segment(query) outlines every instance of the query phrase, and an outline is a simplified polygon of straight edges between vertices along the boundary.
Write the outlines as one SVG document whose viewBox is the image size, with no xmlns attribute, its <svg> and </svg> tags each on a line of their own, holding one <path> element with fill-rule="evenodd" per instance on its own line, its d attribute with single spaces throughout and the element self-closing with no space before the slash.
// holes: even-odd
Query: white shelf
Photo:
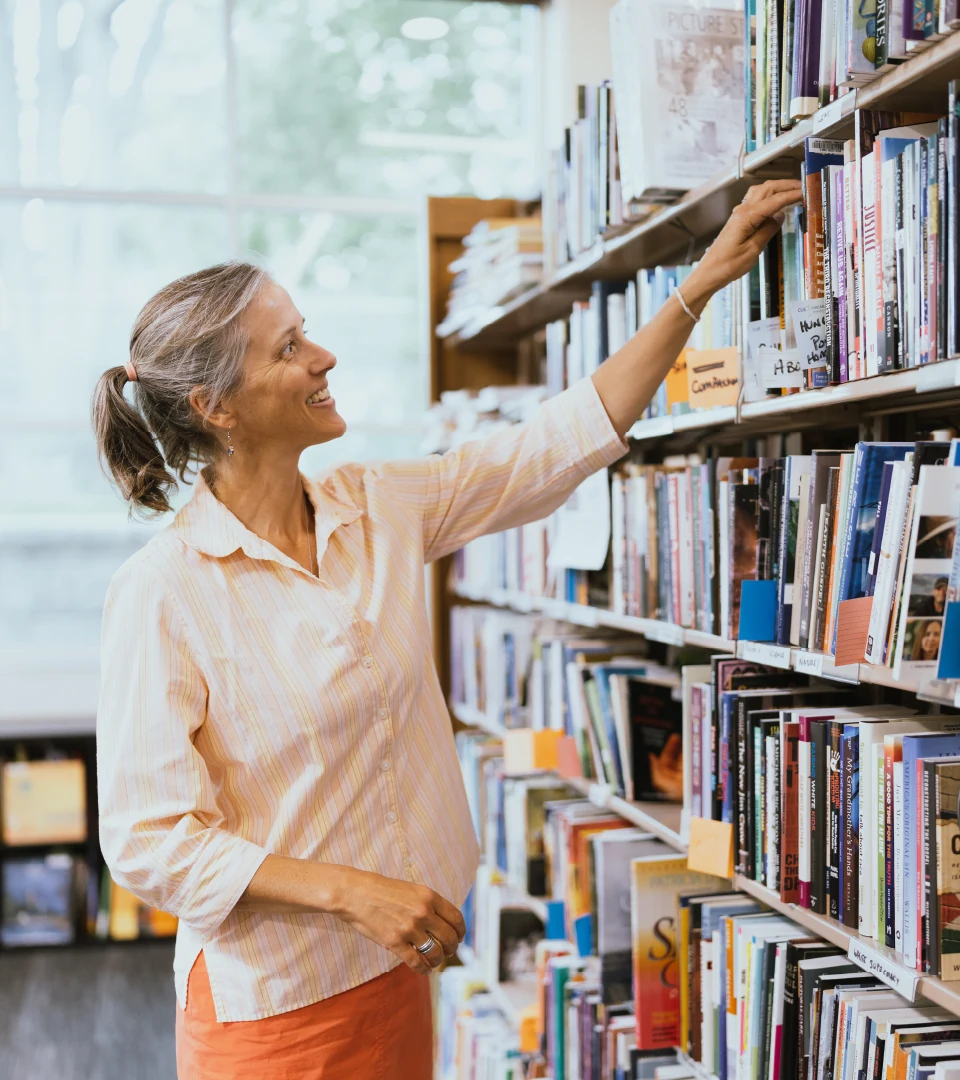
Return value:
<svg viewBox="0 0 960 1080">
<path fill-rule="evenodd" d="M 846 951 L 850 959 L 866 970 L 871 971 L 910 999 L 912 992 L 960 1017 L 960 983 L 945 983 L 937 978 L 921 974 L 903 964 L 898 954 L 873 939 L 859 935 L 835 920 L 796 905 L 782 902 L 777 893 L 746 877 L 737 874 L 734 878 L 735 888 L 756 898 L 769 907 L 782 913 L 800 925 Z"/>
<path fill-rule="evenodd" d="M 682 808 L 681 804 L 652 802 L 646 803 L 631 803 L 612 793 L 608 786 L 583 779 L 561 778 L 563 782 L 587 797 L 599 808 L 608 810 L 655 835 L 680 852 L 686 853 L 687 847 L 680 833 L 681 826 Z"/>
<path fill-rule="evenodd" d="M 896 679 L 891 668 L 863 663 L 839 666 L 829 654 L 760 642 L 733 640 L 657 620 L 617 614 L 605 610 L 548 598 L 537 597 L 508 590 L 475 591 L 459 585 L 452 590 L 455 596 L 523 613 L 537 612 L 551 618 L 590 628 L 605 627 L 638 634 L 650 640 L 668 644 L 694 646 L 734 654 L 738 657 L 851 685 L 877 685 L 912 693 L 924 700 L 960 707 L 960 682 L 934 680 L 919 684 L 910 680 Z M 457 715 L 463 722 L 491 729 L 486 723 L 468 721 Z"/>
<path fill-rule="evenodd" d="M 504 727 L 493 721 L 484 713 L 470 706 L 460 703 L 450 702 L 449 707 L 456 719 L 467 726 L 479 728 L 494 736 L 502 738 L 506 731 Z"/>
</svg>

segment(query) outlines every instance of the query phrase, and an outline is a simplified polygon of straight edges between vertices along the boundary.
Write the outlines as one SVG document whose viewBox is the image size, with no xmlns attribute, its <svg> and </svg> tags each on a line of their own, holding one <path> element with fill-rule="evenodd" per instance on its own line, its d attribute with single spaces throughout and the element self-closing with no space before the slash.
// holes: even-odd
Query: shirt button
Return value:
<svg viewBox="0 0 960 1080">
<path fill-rule="evenodd" d="M 391 769 L 391 763 L 389 759 L 384 759 L 381 763 L 380 767 L 382 771 L 386 772 Z"/>
<path fill-rule="evenodd" d="M 415 859 L 411 856 L 407 856 L 404 861 L 405 865 L 409 868 L 413 867 L 415 864 Z"/>
<path fill-rule="evenodd" d="M 387 708 L 381 708 L 379 711 L 379 715 L 381 719 L 386 719 L 389 714 Z"/>
<path fill-rule="evenodd" d="M 395 812 L 391 811 L 386 814 L 386 821 L 392 824 L 397 822 L 398 816 Z"/>
<path fill-rule="evenodd" d="M 370 668 L 373 662 L 372 657 L 368 656 L 364 656 L 362 663 L 364 667 Z"/>
</svg>

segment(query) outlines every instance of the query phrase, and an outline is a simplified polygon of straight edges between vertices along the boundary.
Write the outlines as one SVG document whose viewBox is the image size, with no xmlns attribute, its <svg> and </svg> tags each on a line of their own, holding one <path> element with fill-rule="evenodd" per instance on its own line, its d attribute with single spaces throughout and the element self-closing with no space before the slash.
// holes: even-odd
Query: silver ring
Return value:
<svg viewBox="0 0 960 1080">
<path fill-rule="evenodd" d="M 415 949 L 421 955 L 426 956 L 437 944 L 434 938 L 429 934 L 426 942 L 420 946 L 416 946 Z"/>
</svg>

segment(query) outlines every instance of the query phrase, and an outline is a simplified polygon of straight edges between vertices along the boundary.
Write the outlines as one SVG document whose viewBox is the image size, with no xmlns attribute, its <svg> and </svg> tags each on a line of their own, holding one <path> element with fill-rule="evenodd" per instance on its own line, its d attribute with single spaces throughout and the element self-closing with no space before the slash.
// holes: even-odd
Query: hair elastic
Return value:
<svg viewBox="0 0 960 1080">
<path fill-rule="evenodd" d="M 132 361 L 127 360 L 124 365 L 128 379 L 130 382 L 138 381 L 138 375 Z"/>
</svg>

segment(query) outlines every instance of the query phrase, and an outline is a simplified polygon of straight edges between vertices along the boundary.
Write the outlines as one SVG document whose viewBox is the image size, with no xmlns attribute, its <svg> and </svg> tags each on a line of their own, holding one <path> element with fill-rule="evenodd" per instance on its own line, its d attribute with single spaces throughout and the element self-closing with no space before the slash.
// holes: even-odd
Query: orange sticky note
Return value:
<svg viewBox="0 0 960 1080">
<path fill-rule="evenodd" d="M 540 730 L 522 729 L 506 731 L 504 738 L 504 771 L 511 776 L 542 770 L 557 770 L 557 743 L 562 736 L 560 732 L 549 729 Z"/>
<path fill-rule="evenodd" d="M 691 350 L 683 349 L 665 379 L 665 390 L 668 411 L 672 411 L 672 405 L 688 402 L 689 398 L 689 381 L 687 375 L 687 358 Z"/>
<path fill-rule="evenodd" d="M 688 869 L 725 878 L 732 878 L 734 871 L 733 848 L 733 824 L 695 817 L 690 821 L 690 838 L 688 850 Z"/>
<path fill-rule="evenodd" d="M 839 666 L 864 662 L 872 605 L 874 597 L 864 597 L 839 602 L 838 610 L 835 663 Z"/>
<path fill-rule="evenodd" d="M 735 346 L 711 350 L 687 350 L 687 374 L 689 385 L 689 403 L 692 408 L 709 408 L 736 405 L 740 388 L 740 362 L 739 351 Z"/>
</svg>

